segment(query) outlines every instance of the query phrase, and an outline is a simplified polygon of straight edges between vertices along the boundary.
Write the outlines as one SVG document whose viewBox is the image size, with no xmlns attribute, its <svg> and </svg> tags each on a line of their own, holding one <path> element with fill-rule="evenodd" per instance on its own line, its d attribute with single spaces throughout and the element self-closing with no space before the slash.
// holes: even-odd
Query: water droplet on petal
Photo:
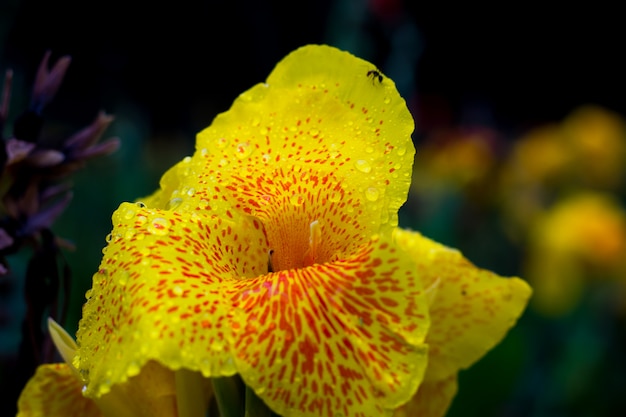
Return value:
<svg viewBox="0 0 626 417">
<path fill-rule="evenodd" d="M 186 193 L 189 197 L 193 196 L 195 193 L 195 189 L 192 187 L 188 189 Z"/>
<path fill-rule="evenodd" d="M 129 220 L 134 217 L 136 213 L 134 209 L 128 208 L 130 209 L 127 209 L 124 215 L 124 218 L 127 220 Z"/>
<path fill-rule="evenodd" d="M 248 143 L 246 142 L 242 142 L 244 143 L 239 143 L 236 147 L 236 153 L 237 158 L 242 159 L 246 158 L 247 157 L 251 154 L 253 150 L 252 146 Z"/>
<path fill-rule="evenodd" d="M 305 197 L 301 194 L 293 194 L 290 198 L 290 202 L 295 206 L 301 206 L 305 201 Z"/>
<path fill-rule="evenodd" d="M 130 273 L 126 271 L 124 271 L 119 274 L 118 281 L 119 285 L 124 286 L 127 284 Z"/>
<path fill-rule="evenodd" d="M 368 146 L 365 148 L 365 152 L 368 153 L 372 153 L 374 152 L 374 148 L 372 146 Z"/>
<path fill-rule="evenodd" d="M 211 344 L 211 349 L 217 352 L 222 351 L 224 348 L 224 343 L 220 341 L 216 341 Z"/>
<path fill-rule="evenodd" d="M 128 376 L 132 376 L 139 375 L 139 371 L 141 371 L 141 369 L 137 363 L 138 362 L 131 362 L 126 369 L 126 373 Z"/>
<path fill-rule="evenodd" d="M 110 232 L 106 237 L 105 239 L 107 243 L 109 243 L 113 240 L 113 236 Z"/>
<path fill-rule="evenodd" d="M 203 210 L 208 208 L 207 207 L 209 206 L 209 201 L 205 199 L 201 199 L 198 203 L 198 207 Z"/>
<path fill-rule="evenodd" d="M 389 97 L 385 97 L 383 101 L 385 104 L 389 104 L 391 100 Z"/>
<path fill-rule="evenodd" d="M 134 204 L 140 208 L 144 208 L 147 206 L 142 202 L 137 202 Z"/>
<path fill-rule="evenodd" d="M 366 189 L 365 193 L 366 199 L 373 202 L 377 200 L 378 200 L 379 196 L 380 193 L 378 189 L 374 187 L 370 187 Z"/>
<path fill-rule="evenodd" d="M 228 139 L 222 137 L 215 140 L 215 143 L 216 147 L 221 149 L 225 148 L 228 144 Z"/>
<path fill-rule="evenodd" d="M 406 146 L 399 146 L 397 149 L 397 153 L 399 156 L 403 156 L 406 152 L 407 150 Z"/>
<path fill-rule="evenodd" d="M 319 135 L 319 130 L 315 129 L 311 129 L 309 133 L 310 133 L 310 135 L 314 137 L 318 135 Z"/>
<path fill-rule="evenodd" d="M 153 234 L 162 236 L 167 234 L 168 232 L 168 223 L 166 219 L 158 217 L 158 218 L 153 219 L 151 223 L 148 226 L 148 231 Z"/>
<path fill-rule="evenodd" d="M 180 206 L 183 200 L 182 199 L 177 197 L 170 200 L 167 204 L 166 209 L 169 210 L 174 210 Z"/>
<path fill-rule="evenodd" d="M 339 191 L 335 190 L 331 190 L 329 195 L 328 198 L 330 202 L 334 203 L 339 202 L 342 198 L 342 193 Z"/>
<path fill-rule="evenodd" d="M 363 159 L 355 161 L 355 165 L 358 170 L 364 173 L 369 173 L 371 170 L 371 165 L 365 160 L 361 160 Z"/>
<path fill-rule="evenodd" d="M 223 167 L 229 164 L 229 161 L 226 159 L 221 159 L 218 164 L 221 167 Z"/>
</svg>

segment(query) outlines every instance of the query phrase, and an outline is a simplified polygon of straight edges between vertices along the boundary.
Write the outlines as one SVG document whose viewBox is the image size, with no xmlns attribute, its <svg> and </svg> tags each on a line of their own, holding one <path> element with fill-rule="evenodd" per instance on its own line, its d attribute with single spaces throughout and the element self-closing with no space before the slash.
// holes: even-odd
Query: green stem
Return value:
<svg viewBox="0 0 626 417">
<path fill-rule="evenodd" d="M 208 406 L 208 393 L 206 381 L 200 372 L 192 371 L 183 368 L 175 372 L 175 381 L 177 397 L 178 417 L 205 417 Z"/>
<path fill-rule="evenodd" d="M 245 402 L 245 417 L 277 417 L 278 415 L 273 412 L 254 392 L 254 391 L 246 385 Z"/>
<path fill-rule="evenodd" d="M 241 417 L 244 413 L 244 406 L 236 377 L 222 377 L 218 378 L 212 378 L 213 388 L 221 417 Z"/>
</svg>

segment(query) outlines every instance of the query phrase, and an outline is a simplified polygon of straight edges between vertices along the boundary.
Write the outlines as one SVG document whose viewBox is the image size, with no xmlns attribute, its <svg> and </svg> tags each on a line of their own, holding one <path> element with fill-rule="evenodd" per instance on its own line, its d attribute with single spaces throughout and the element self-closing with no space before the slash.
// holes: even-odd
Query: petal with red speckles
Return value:
<svg viewBox="0 0 626 417">
<path fill-rule="evenodd" d="M 395 235 L 397 243 L 415 260 L 425 288 L 433 287 L 433 299 L 430 311 L 432 324 L 426 340 L 430 347 L 428 367 L 424 381 L 442 380 L 470 366 L 501 341 L 525 309 L 532 291 L 526 282 L 518 278 L 503 278 L 489 271 L 475 267 L 458 251 L 444 246 L 425 237 L 418 233 L 397 229 Z"/>
<path fill-rule="evenodd" d="M 114 228 L 86 306 L 78 334 L 79 349 L 76 365 L 88 377 L 87 395 L 99 396 L 131 376 L 152 359 L 171 369 L 188 368 L 209 377 L 239 374 L 270 407 L 286 416 L 334 415 L 337 411 L 349 417 L 370 415 L 373 409 L 384 415 L 413 396 L 422 378 L 426 360 L 425 337 L 429 321 L 426 296 L 411 258 L 397 249 L 390 236 L 397 223 L 397 210 L 405 202 L 410 180 L 414 150 L 411 137 L 413 121 L 393 82 L 381 75 L 372 76 L 373 65 L 329 46 L 308 46 L 295 51 L 280 62 L 267 80 L 244 93 L 199 136 L 195 153 L 170 169 L 161 179 L 161 189 L 138 205 L 123 204 L 113 216 Z"/>
<path fill-rule="evenodd" d="M 67 364 L 50 364 L 40 366 L 33 377 L 29 381 L 23 390 L 18 401 L 18 412 L 17 417 L 36 417 L 40 416 L 57 417 L 103 417 L 93 400 L 83 397 L 81 391 L 82 383 Z"/>
<path fill-rule="evenodd" d="M 383 238 L 374 238 L 345 260 L 277 272 L 237 283 L 240 290 L 235 296 L 239 308 L 234 316 L 233 324 L 238 331 L 232 347 L 237 367 L 247 385 L 251 386 L 275 412 L 287 416 L 341 415 L 354 416 L 384 415 L 409 399 L 418 387 L 426 365 L 427 349 L 423 342 L 428 326 L 427 302 L 413 264 L 408 259 L 399 257 L 399 251 Z"/>
<path fill-rule="evenodd" d="M 424 381 L 420 386 L 417 394 L 407 403 L 394 412 L 393 417 L 443 417 L 447 412 L 458 389 L 457 375 L 454 374 L 445 379 L 434 381 Z"/>
<path fill-rule="evenodd" d="M 236 372 L 227 343 L 231 328 L 228 324 L 230 311 L 226 303 L 227 291 L 223 283 L 229 280 L 252 278 L 267 272 L 267 252 L 265 238 L 258 222 L 248 218 L 239 218 L 237 223 L 226 215 L 222 219 L 200 211 L 187 213 L 153 209 L 125 202 L 113 215 L 114 226 L 99 271 L 94 276 L 77 335 L 79 348 L 75 364 L 88 377 L 87 394 L 99 396 L 107 392 L 111 386 L 123 382 L 138 372 L 146 362 L 153 359 L 171 369 L 185 368 L 202 371 L 205 376 L 226 376 Z"/>
<path fill-rule="evenodd" d="M 200 371 L 206 376 L 222 376 L 237 373 L 276 411 L 284 415 L 317 415 L 340 409 L 345 416 L 365 416 L 374 408 L 382 414 L 406 401 L 415 393 L 426 367 L 426 348 L 423 342 L 428 328 L 427 302 L 413 263 L 394 246 L 389 238 L 373 237 L 346 259 L 266 274 L 266 253 L 267 243 L 257 220 L 243 217 L 237 226 L 233 221 L 196 212 L 191 214 L 151 209 L 132 204 L 123 204 L 114 215 L 115 226 L 84 311 L 78 335 L 79 349 L 77 367 L 88 374 L 88 395 L 98 396 L 137 373 L 149 360 L 155 360 L 171 369 L 185 368 Z"/>
</svg>

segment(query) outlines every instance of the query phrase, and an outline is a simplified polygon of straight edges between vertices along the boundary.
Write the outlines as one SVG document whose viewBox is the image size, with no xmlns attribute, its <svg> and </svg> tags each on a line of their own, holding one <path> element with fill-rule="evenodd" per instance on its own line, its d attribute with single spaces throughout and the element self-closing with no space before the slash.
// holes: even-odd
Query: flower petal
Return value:
<svg viewBox="0 0 626 417">
<path fill-rule="evenodd" d="M 81 392 L 83 385 L 67 364 L 47 364 L 39 367 L 34 375 L 25 386 L 18 401 L 18 417 L 37 417 L 41 416 L 54 417 L 101 417 L 102 415 L 92 400 L 84 397 Z"/>
<path fill-rule="evenodd" d="M 349 259 L 305 268 L 278 272 L 250 280 L 240 281 L 239 310 L 234 316 L 233 325 L 235 329 L 233 349 L 238 370 L 244 380 L 276 412 L 284 416 L 308 416 L 331 415 L 356 416 L 385 415 L 411 397 L 421 381 L 426 364 L 427 350 L 423 342 L 428 326 L 427 302 L 412 261 L 398 257 L 399 251 L 383 238 L 375 238 Z"/>
<path fill-rule="evenodd" d="M 229 312 L 225 304 L 224 280 L 257 276 L 267 271 L 267 250 L 264 236 L 257 221 L 243 219 L 237 225 L 227 217 L 209 217 L 201 211 L 187 213 L 150 209 L 139 205 L 123 203 L 113 216 L 114 228 L 110 236 L 99 271 L 94 277 L 77 335 L 79 348 L 74 363 L 87 379 L 87 395 L 99 396 L 107 392 L 111 386 L 125 381 L 139 372 L 146 362 L 153 359 L 173 370 L 183 367 L 192 370 L 201 370 L 205 376 L 224 376 L 236 373 L 225 339 L 230 330 L 226 323 Z"/>
<path fill-rule="evenodd" d="M 398 244 L 411 255 L 416 262 L 426 288 L 439 280 L 431 309 L 431 328 L 426 340 L 429 345 L 429 362 L 425 381 L 445 379 L 459 370 L 469 367 L 500 341 L 514 324 L 525 308 L 532 291 L 526 282 L 518 278 L 503 278 L 489 271 L 477 268 L 466 259 L 457 251 L 444 246 L 424 237 L 419 233 L 397 229 L 395 235 Z"/>
<path fill-rule="evenodd" d="M 414 150 L 411 137 L 414 125 L 410 113 L 391 80 L 370 74 L 375 70 L 372 64 L 331 47 L 310 45 L 296 50 L 277 65 L 265 84 L 258 84 L 240 96 L 229 110 L 216 118 L 212 125 L 199 134 L 196 152 L 166 173 L 161 182 L 162 191 L 151 197 L 148 202 L 158 207 L 187 204 L 192 208 L 199 206 L 219 214 L 230 206 L 261 219 L 277 253 L 278 270 L 299 267 L 301 253 L 307 244 L 309 224 L 319 220 L 327 253 L 349 253 L 383 227 L 391 228 L 397 224 L 397 211 L 406 199 L 411 175 Z"/>
<path fill-rule="evenodd" d="M 314 415 L 316 411 L 340 409 L 347 416 L 364 416 L 372 409 L 392 409 L 409 399 L 415 392 L 425 369 L 426 349 L 423 343 L 428 326 L 427 300 L 412 261 L 401 257 L 388 238 L 376 237 L 348 260 L 267 274 L 267 245 L 257 220 L 242 221 L 236 228 L 226 218 L 207 216 L 202 211 L 186 214 L 147 208 L 132 204 L 122 204 L 113 216 L 115 226 L 84 311 L 78 334 L 78 358 L 75 362 L 88 379 L 87 394 L 98 396 L 137 373 L 152 358 L 171 369 L 199 370 L 206 376 L 232 375 L 237 372 L 276 411 L 285 415 Z M 302 388 L 294 391 L 294 378 L 302 378 Z"/>
<path fill-rule="evenodd" d="M 443 417 L 449 408 L 457 392 L 458 388 L 457 375 L 455 374 L 444 379 L 436 381 L 424 381 L 420 386 L 417 394 L 407 403 L 394 412 L 393 417 Z"/>
</svg>

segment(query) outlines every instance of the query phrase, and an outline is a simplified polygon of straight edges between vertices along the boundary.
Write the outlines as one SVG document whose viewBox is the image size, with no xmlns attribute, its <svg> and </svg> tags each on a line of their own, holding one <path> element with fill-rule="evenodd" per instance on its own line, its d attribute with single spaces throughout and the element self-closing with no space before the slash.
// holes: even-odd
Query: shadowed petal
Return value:
<svg viewBox="0 0 626 417">
<path fill-rule="evenodd" d="M 92 400 L 84 397 L 81 392 L 83 384 L 76 376 L 67 364 L 41 365 L 25 387 L 18 401 L 18 407 L 19 411 L 17 417 L 37 417 L 41 416 L 52 417 L 101 417 L 102 415 Z"/>
<path fill-rule="evenodd" d="M 457 375 L 454 374 L 445 379 L 434 381 L 424 381 L 420 386 L 417 394 L 409 402 L 398 409 L 394 412 L 393 417 L 443 417 L 449 408 L 458 390 Z"/>
<path fill-rule="evenodd" d="M 412 256 L 416 263 L 425 288 L 429 287 L 438 280 L 435 291 L 433 303 L 430 309 L 431 319 L 431 327 L 426 340 L 430 347 L 428 368 L 426 374 L 425 381 L 439 380 L 444 379 L 473 364 L 498 343 L 515 323 L 526 307 L 531 291 L 526 282 L 518 278 L 503 278 L 489 271 L 477 268 L 462 256 L 461 252 L 446 247 L 422 236 L 418 233 L 397 229 L 395 235 L 398 244 Z"/>
</svg>

